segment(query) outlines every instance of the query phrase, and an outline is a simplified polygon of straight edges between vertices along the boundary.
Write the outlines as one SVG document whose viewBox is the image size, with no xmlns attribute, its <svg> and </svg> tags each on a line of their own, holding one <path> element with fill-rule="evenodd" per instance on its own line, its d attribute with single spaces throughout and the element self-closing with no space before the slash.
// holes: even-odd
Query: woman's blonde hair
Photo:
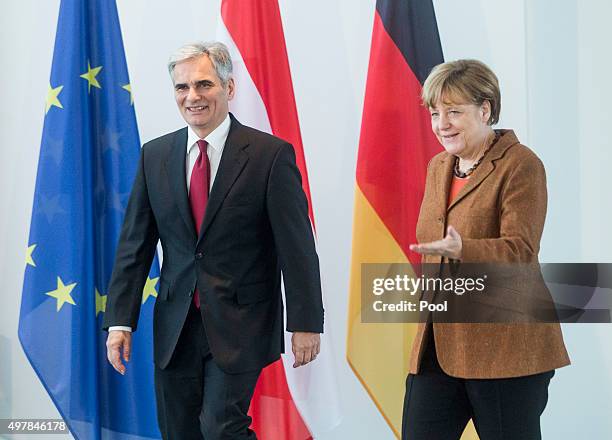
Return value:
<svg viewBox="0 0 612 440">
<path fill-rule="evenodd" d="M 424 105 L 432 109 L 442 98 L 446 102 L 458 104 L 467 103 L 481 106 L 486 100 L 490 103 L 491 113 L 487 123 L 493 125 L 498 122 L 501 108 L 501 98 L 499 85 L 497 77 L 490 68 L 478 60 L 464 59 L 455 61 L 443 63 L 434 67 L 424 83 L 421 96 Z"/>
</svg>

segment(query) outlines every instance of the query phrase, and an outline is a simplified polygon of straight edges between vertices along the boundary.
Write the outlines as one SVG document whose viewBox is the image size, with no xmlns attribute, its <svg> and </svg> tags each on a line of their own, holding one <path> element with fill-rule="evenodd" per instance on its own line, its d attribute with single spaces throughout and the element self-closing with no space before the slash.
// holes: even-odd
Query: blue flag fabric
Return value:
<svg viewBox="0 0 612 440">
<path fill-rule="evenodd" d="M 30 362 L 75 438 L 80 439 L 131 439 L 160 438 L 156 420 L 153 378 L 152 342 L 152 315 L 159 274 L 159 265 L 156 257 L 144 288 L 139 329 L 133 336 L 132 356 L 125 377 L 115 372 L 106 360 L 105 332 L 100 329 L 106 303 L 106 290 L 110 277 L 121 224 L 138 162 L 140 144 L 115 0 L 61 0 L 50 82 L 47 97 L 27 256 L 19 324 L 19 339 Z"/>
</svg>

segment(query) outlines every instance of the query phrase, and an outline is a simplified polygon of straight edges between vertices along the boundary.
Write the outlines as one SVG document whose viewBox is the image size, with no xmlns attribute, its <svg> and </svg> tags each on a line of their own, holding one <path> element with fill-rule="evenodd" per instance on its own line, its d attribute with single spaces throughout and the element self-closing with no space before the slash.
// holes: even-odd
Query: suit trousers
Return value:
<svg viewBox="0 0 612 440">
<path fill-rule="evenodd" d="M 465 379 L 448 376 L 441 368 L 437 359 L 431 324 L 427 331 L 427 341 L 418 375 L 409 374 L 406 383 L 402 429 L 402 440 L 459 440 L 470 418 L 474 421 L 475 428 L 481 440 L 541 440 L 540 417 L 546 406 L 548 399 L 548 386 L 555 370 L 523 377 L 498 379 Z"/>
<path fill-rule="evenodd" d="M 247 414 L 256 383 L 261 370 L 239 374 L 227 374 L 218 367 L 210 353 L 200 311 L 192 303 L 171 360 L 165 369 L 155 368 L 155 380 L 158 421 L 163 440 L 219 440 L 223 439 L 242 440 L 256 440 L 256 434 L 250 429 L 251 419 Z"/>
</svg>

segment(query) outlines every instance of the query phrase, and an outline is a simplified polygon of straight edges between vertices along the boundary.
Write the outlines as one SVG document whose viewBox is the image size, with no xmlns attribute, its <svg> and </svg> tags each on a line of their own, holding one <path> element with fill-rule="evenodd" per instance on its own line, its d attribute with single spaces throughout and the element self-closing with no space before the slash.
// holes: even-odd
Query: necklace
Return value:
<svg viewBox="0 0 612 440">
<path fill-rule="evenodd" d="M 481 163 L 488 152 L 497 141 L 501 135 L 497 132 L 494 132 L 494 137 L 492 141 L 477 161 L 467 170 L 463 173 L 459 168 L 459 162 L 460 158 L 456 155 L 455 160 L 453 171 L 454 176 L 460 178 L 465 178 L 470 176 L 477 168 Z"/>
</svg>

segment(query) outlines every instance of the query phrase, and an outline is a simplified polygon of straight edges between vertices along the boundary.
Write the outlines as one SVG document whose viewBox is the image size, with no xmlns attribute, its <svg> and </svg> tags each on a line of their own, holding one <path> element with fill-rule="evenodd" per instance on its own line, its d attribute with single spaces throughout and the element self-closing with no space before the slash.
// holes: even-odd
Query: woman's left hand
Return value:
<svg viewBox="0 0 612 440">
<path fill-rule="evenodd" d="M 417 253 L 425 255 L 438 255 L 457 260 L 461 260 L 462 242 L 461 237 L 454 227 L 449 225 L 447 229 L 447 234 L 444 239 L 422 244 L 413 244 L 409 246 L 410 250 Z"/>
</svg>

